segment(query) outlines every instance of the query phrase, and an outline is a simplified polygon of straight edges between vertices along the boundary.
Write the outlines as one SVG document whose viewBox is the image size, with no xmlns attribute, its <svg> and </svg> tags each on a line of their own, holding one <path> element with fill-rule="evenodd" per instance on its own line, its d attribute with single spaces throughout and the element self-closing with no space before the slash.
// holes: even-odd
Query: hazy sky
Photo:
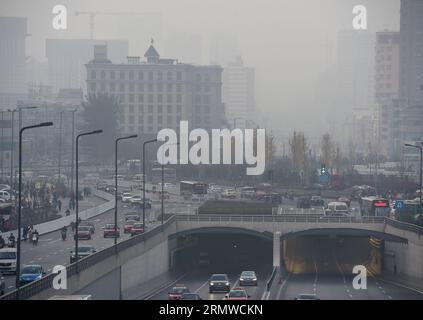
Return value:
<svg viewBox="0 0 423 320">
<path fill-rule="evenodd" d="M 74 16 L 74 11 L 129 12 L 159 12 L 162 16 L 162 28 L 154 34 L 140 37 L 138 18 L 102 16 L 96 17 L 95 38 L 130 39 L 130 55 L 143 55 L 151 36 L 156 38 L 159 52 L 164 48 L 161 40 L 175 33 L 200 35 L 206 42 L 213 36 L 222 35 L 236 37 L 238 50 L 242 54 L 245 64 L 256 68 L 256 85 L 257 107 L 263 115 L 270 119 L 268 124 L 286 130 L 293 129 L 310 131 L 316 127 L 313 115 L 318 113 L 313 103 L 316 80 L 321 72 L 334 63 L 336 56 L 336 35 L 339 30 L 351 29 L 353 5 L 364 4 L 368 11 L 368 29 L 373 32 L 383 29 L 399 30 L 399 0 L 209 0 L 122 0 L 116 1 L 100 0 L 0 0 L 0 16 L 20 16 L 28 18 L 28 31 L 31 35 L 27 41 L 27 55 L 43 58 L 46 38 L 89 38 L 88 16 Z M 64 4 L 68 10 L 68 31 L 54 31 L 51 25 L 52 15 L 51 10 L 55 4 Z M 131 21 L 134 21 L 134 29 L 127 28 Z M 206 54 L 203 62 L 208 62 Z"/>
</svg>

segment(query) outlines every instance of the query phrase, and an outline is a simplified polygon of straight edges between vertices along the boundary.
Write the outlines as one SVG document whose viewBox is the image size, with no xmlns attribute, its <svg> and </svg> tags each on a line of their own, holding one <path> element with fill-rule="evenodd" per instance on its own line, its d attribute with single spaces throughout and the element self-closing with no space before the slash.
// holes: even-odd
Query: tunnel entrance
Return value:
<svg viewBox="0 0 423 320">
<path fill-rule="evenodd" d="M 213 273 L 221 273 L 239 272 L 243 270 L 258 270 L 262 268 L 272 266 L 272 240 L 251 235 L 220 233 L 202 234 L 191 234 L 188 236 L 182 236 L 177 238 L 178 248 L 173 251 L 173 263 L 172 268 L 181 271 L 203 270 Z"/>
<path fill-rule="evenodd" d="M 286 271 L 296 274 L 308 274 L 312 273 L 325 274 L 337 274 L 352 275 L 352 270 L 355 265 L 365 265 L 369 275 L 375 276 L 380 274 L 382 266 L 383 241 L 373 237 L 337 236 L 321 236 L 299 236 L 283 240 L 283 255 Z"/>
</svg>

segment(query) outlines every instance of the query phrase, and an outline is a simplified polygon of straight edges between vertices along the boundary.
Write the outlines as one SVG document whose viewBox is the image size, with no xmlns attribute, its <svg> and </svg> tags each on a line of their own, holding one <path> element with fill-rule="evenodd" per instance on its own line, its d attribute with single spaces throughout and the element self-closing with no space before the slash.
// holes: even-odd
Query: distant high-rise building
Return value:
<svg viewBox="0 0 423 320">
<path fill-rule="evenodd" d="M 82 88 L 86 92 L 86 70 L 84 65 L 92 59 L 92 54 L 94 45 L 103 44 L 107 44 L 109 56 L 113 61 L 120 62 L 125 61 L 128 54 L 128 41 L 124 40 L 100 40 L 78 39 L 46 39 L 46 54 L 48 61 L 48 80 L 55 94 L 62 88 Z"/>
<path fill-rule="evenodd" d="M 398 97 L 399 91 L 399 40 L 400 36 L 399 32 L 386 31 L 376 32 L 375 51 L 375 104 L 380 105 L 385 101 Z"/>
<path fill-rule="evenodd" d="M 167 56 L 171 56 L 176 57 L 182 61 L 192 64 L 201 64 L 202 58 L 202 40 L 201 36 L 197 35 L 178 34 L 174 34 L 167 39 L 165 43 L 165 52 Z"/>
<path fill-rule="evenodd" d="M 230 126 L 241 128 L 247 127 L 249 126 L 248 121 L 254 119 L 255 99 L 255 73 L 253 68 L 249 67 L 245 67 L 242 58 L 238 56 L 236 60 L 223 69 L 223 102 L 225 103 L 226 117 Z"/>
<path fill-rule="evenodd" d="M 0 17 L 0 106 L 3 108 L 12 108 L 16 107 L 17 100 L 24 98 L 27 90 L 27 86 L 25 78 L 26 72 L 26 52 L 25 39 L 27 35 L 27 19 L 20 17 Z"/>
<path fill-rule="evenodd" d="M 368 31 L 345 30 L 338 33 L 338 52 L 337 57 L 338 61 L 337 65 L 338 77 L 337 94 L 341 95 L 340 101 L 343 101 L 343 105 L 341 108 L 348 112 L 353 108 L 361 108 L 373 105 L 374 95 L 374 63 L 375 39 L 374 35 Z"/>
<path fill-rule="evenodd" d="M 407 105 L 412 106 L 418 105 L 423 106 L 423 0 L 401 0 L 400 21 L 400 98 L 406 101 Z"/>
<path fill-rule="evenodd" d="M 404 143 L 419 144 L 423 139 L 423 0 L 401 0 L 400 19 L 400 83 L 399 94 L 402 107 L 400 115 L 401 120 L 400 127 L 401 148 Z M 419 165 L 419 155 L 411 148 L 403 148 L 403 159 L 407 166 L 413 167 L 417 173 Z"/>
<path fill-rule="evenodd" d="M 224 115 L 224 109 L 221 97 L 221 90 L 222 82 L 221 78 L 222 68 L 218 66 L 196 66 L 189 64 L 179 63 L 174 59 L 162 59 L 152 43 L 145 54 L 146 61 L 141 61 L 140 57 L 128 57 L 128 63 L 113 63 L 108 57 L 104 46 L 95 46 L 95 58 L 86 65 L 88 77 L 87 82 L 88 94 L 107 94 L 117 97 L 120 105 L 119 116 L 118 120 L 121 131 L 129 134 L 136 133 L 147 136 L 154 135 L 162 128 L 172 128 L 179 131 L 180 120 L 188 120 L 190 128 L 202 128 L 208 130 L 222 127 Z"/>
</svg>

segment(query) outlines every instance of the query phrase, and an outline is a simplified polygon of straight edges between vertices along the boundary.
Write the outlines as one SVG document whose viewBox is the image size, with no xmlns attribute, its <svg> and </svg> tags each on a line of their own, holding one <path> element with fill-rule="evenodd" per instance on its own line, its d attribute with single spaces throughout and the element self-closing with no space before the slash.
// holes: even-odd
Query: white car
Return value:
<svg viewBox="0 0 423 320">
<path fill-rule="evenodd" d="M 129 200 L 129 201 L 131 204 L 136 203 L 142 203 L 142 197 L 139 195 L 136 195 L 132 196 Z"/>
<path fill-rule="evenodd" d="M 125 192 L 122 195 L 122 202 L 130 202 L 130 199 L 134 196 L 131 193 Z"/>
<path fill-rule="evenodd" d="M 344 202 L 330 202 L 328 205 L 326 210 L 325 211 L 326 216 L 349 216 L 349 210 L 347 204 Z"/>
<path fill-rule="evenodd" d="M 226 189 L 222 195 L 222 197 L 231 199 L 235 199 L 237 195 L 236 191 L 233 189 Z"/>
<path fill-rule="evenodd" d="M 17 249 L 15 248 L 2 248 L 4 249 L 0 249 L 0 273 L 16 273 L 17 257 Z"/>
</svg>

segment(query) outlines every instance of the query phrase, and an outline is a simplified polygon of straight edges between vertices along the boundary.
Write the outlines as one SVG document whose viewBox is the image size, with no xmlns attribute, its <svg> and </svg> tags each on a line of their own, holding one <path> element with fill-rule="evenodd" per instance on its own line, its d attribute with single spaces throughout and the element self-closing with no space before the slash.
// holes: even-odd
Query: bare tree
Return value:
<svg viewBox="0 0 423 320">
<path fill-rule="evenodd" d="M 294 173 L 299 175 L 301 179 L 301 183 L 304 183 L 306 177 L 305 176 L 307 172 L 307 159 L 308 147 L 307 142 L 305 136 L 303 132 L 298 133 L 294 131 L 292 138 L 289 141 L 291 152 L 292 157 L 293 169 Z"/>
<path fill-rule="evenodd" d="M 334 144 L 331 137 L 329 133 L 327 133 L 322 136 L 321 147 L 321 159 L 324 164 L 329 168 L 332 168 L 335 150 Z"/>
</svg>

